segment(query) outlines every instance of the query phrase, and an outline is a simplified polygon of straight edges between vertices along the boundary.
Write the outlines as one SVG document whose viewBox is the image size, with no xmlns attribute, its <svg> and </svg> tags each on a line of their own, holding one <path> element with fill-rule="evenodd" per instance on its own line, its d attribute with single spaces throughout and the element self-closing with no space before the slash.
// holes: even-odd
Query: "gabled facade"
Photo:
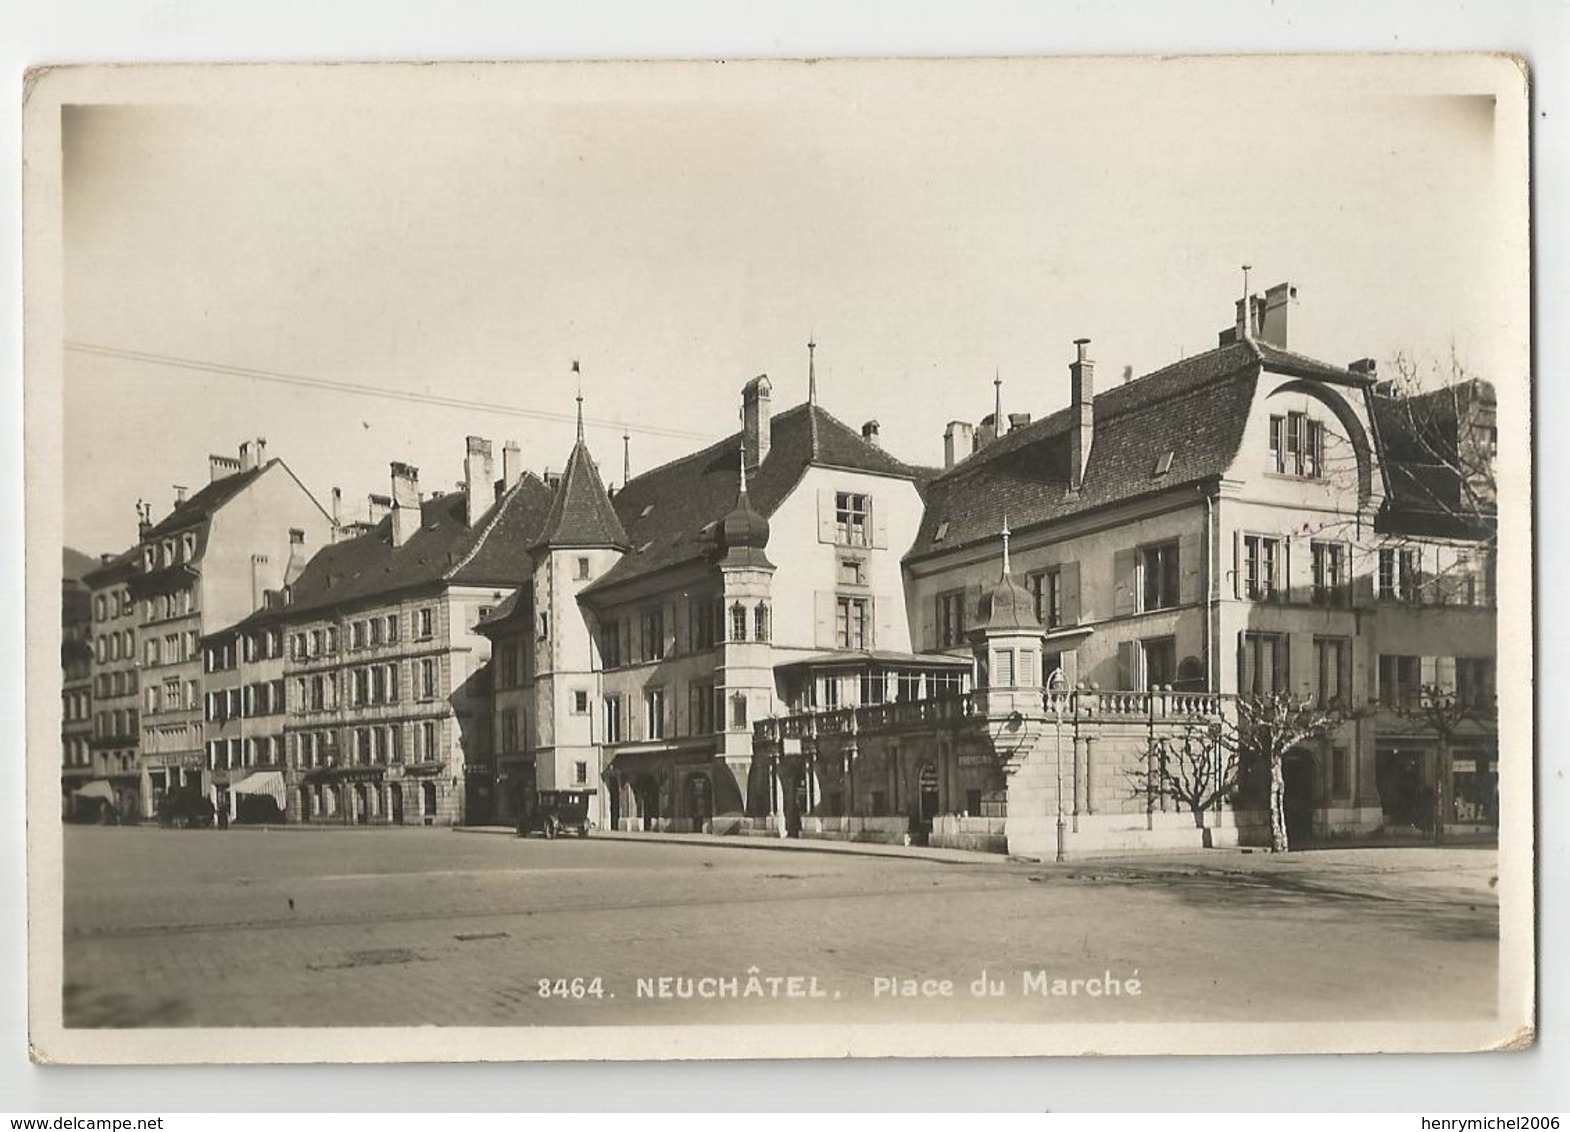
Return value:
<svg viewBox="0 0 1570 1132">
<path fill-rule="evenodd" d="M 463 491 L 421 498 L 417 469 L 397 462 L 391 466 L 391 491 L 383 514 L 308 555 L 309 539 L 300 539 L 286 579 L 259 614 L 208 640 L 208 662 L 230 690 L 209 704 L 208 741 L 215 789 L 242 789 L 258 771 L 280 774 L 282 820 L 340 824 L 453 824 L 490 818 L 495 775 L 491 740 L 490 643 L 475 627 L 530 580 L 530 548 L 543 525 L 553 494 L 537 476 L 522 472 L 515 446 L 504 450 L 503 477 L 495 480 L 489 441 L 468 438 Z M 282 684 L 282 714 L 272 689 Z M 252 658 L 242 677 L 240 657 Z"/>
<path fill-rule="evenodd" d="M 214 628 L 234 624 L 260 607 L 265 591 L 280 587 L 289 555 L 291 528 L 304 531 L 319 545 L 329 537 L 330 517 L 280 459 L 265 459 L 265 440 L 242 443 L 239 458 L 210 457 L 210 483 L 187 499 L 181 495 L 171 513 L 155 524 L 146 513 L 134 560 L 136 566 L 124 585 L 136 610 L 140 695 L 139 748 L 141 816 L 153 817 L 164 794 L 175 789 L 211 790 L 205 744 L 202 637 Z"/>
</svg>

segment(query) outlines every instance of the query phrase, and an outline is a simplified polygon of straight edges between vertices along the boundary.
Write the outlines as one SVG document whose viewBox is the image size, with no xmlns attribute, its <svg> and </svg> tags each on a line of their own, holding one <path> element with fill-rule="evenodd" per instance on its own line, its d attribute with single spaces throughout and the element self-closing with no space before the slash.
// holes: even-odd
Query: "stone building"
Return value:
<svg viewBox="0 0 1570 1132">
<path fill-rule="evenodd" d="M 216 628 L 235 624 L 260 607 L 266 590 L 279 588 L 290 551 L 290 529 L 303 530 L 317 546 L 325 542 L 332 525 L 328 515 L 281 460 L 265 458 L 265 440 L 243 442 L 238 457 L 210 456 L 210 482 L 188 499 L 179 487 L 174 508 L 162 521 L 151 522 L 150 507 L 143 517 L 134 570 L 124 586 L 137 611 L 141 700 L 139 722 L 140 801 L 143 817 L 155 814 L 162 796 L 170 790 L 189 788 L 211 795 L 214 789 L 205 746 L 203 637 Z"/>
<path fill-rule="evenodd" d="M 261 612 L 233 629 L 239 644 L 224 678 L 232 687 L 284 684 L 284 715 L 251 723 L 283 778 L 285 820 L 355 824 L 450 824 L 488 819 L 495 774 L 492 758 L 489 641 L 474 628 L 530 579 L 530 548 L 543 525 L 554 494 L 536 475 L 523 472 L 516 445 L 504 448 L 502 478 L 494 479 L 491 443 L 473 436 L 467 444 L 462 490 L 422 497 L 415 467 L 392 463 L 390 496 L 372 496 L 370 521 L 342 529 L 337 540 L 307 556 L 311 544 L 296 542 L 287 580 Z M 242 702 L 240 715 L 209 723 L 210 740 L 228 752 L 251 717 Z M 251 639 L 269 643 L 254 662 L 255 677 L 238 675 L 239 659 Z M 221 652 L 229 642 L 228 634 L 210 643 Z M 263 764 L 240 767 L 248 776 Z"/>
<path fill-rule="evenodd" d="M 113 806 L 113 792 L 106 782 L 93 787 L 94 771 L 91 746 L 93 726 L 92 698 L 93 627 L 91 589 L 84 579 L 98 564 L 95 559 L 67 547 L 63 553 L 61 625 L 61 658 L 62 680 L 61 709 L 61 779 L 63 812 L 70 816 L 79 810 L 97 812 L 107 803 Z"/>
<path fill-rule="evenodd" d="M 141 773 L 139 762 L 140 700 L 137 638 L 138 608 L 128 585 L 140 568 L 141 554 L 136 546 L 118 555 L 102 555 L 101 564 L 82 577 L 90 592 L 92 618 L 90 780 L 106 783 L 93 789 L 104 801 L 112 800 L 118 820 L 134 820 L 140 815 Z"/>
</svg>

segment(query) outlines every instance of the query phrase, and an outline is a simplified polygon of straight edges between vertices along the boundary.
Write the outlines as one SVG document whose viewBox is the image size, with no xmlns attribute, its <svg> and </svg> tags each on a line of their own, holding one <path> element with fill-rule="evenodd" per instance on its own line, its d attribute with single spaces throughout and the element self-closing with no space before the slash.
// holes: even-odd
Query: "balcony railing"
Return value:
<svg viewBox="0 0 1570 1132">
<path fill-rule="evenodd" d="M 838 737 L 867 732 L 880 732 L 950 726 L 985 717 L 988 692 L 984 690 L 951 697 L 818 711 L 762 720 L 754 726 L 754 738 L 761 742 Z M 1198 720 L 1220 716 L 1229 695 L 1156 689 L 1144 692 L 1077 689 L 1041 693 L 1045 715 L 1085 721 L 1101 718 L 1114 719 Z"/>
</svg>

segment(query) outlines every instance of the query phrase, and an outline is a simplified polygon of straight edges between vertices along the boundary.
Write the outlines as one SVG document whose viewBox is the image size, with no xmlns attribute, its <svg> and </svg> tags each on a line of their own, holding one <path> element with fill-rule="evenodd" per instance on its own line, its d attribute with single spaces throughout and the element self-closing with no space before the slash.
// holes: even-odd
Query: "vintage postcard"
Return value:
<svg viewBox="0 0 1570 1132">
<path fill-rule="evenodd" d="M 25 91 L 25 357 L 31 1042 L 36 1060 L 57 1063 L 236 1062 L 1423 1051 L 1523 1048 L 1535 1037 L 1527 71 L 1518 59 L 1483 55 L 42 68 Z"/>
</svg>

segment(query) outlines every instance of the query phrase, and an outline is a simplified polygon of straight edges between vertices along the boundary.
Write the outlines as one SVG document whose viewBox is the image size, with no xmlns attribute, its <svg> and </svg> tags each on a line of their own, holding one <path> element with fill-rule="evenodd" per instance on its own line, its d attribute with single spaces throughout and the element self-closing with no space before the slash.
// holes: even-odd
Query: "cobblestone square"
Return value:
<svg viewBox="0 0 1570 1132">
<path fill-rule="evenodd" d="M 1052 866 L 1010 861 L 943 862 L 911 852 L 894 856 L 603 839 L 550 841 L 439 830 L 186 831 L 69 828 L 65 839 L 65 1023 L 70 1026 L 560 1025 L 693 1022 L 1214 1021 L 1457 1020 L 1492 1016 L 1497 972 L 1497 917 L 1491 849 L 1341 850 L 1274 857 L 1223 853 Z M 1001 994 L 971 994 L 982 974 Z"/>
</svg>

